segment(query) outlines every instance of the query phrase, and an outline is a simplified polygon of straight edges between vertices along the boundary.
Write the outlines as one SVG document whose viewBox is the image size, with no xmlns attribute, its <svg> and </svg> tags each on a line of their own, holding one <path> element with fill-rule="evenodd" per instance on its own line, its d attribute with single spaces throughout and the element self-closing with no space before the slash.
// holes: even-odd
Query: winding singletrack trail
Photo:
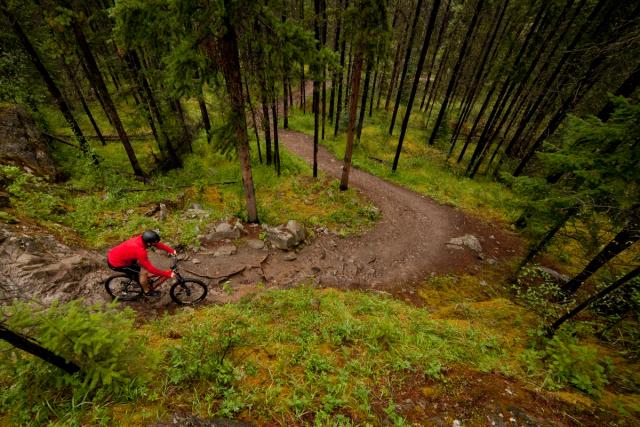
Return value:
<svg viewBox="0 0 640 427">
<path fill-rule="evenodd" d="M 290 263 L 292 268 L 285 268 L 275 255 L 265 266 L 266 276 L 269 280 L 286 284 L 310 278 L 323 285 L 350 288 L 371 288 L 388 291 L 418 283 L 431 274 L 470 272 L 478 270 L 481 262 L 495 263 L 512 256 L 521 245 L 518 237 L 494 224 L 490 224 L 451 207 L 441 205 L 430 198 L 390 183 L 352 167 L 349 185 L 371 201 L 381 211 L 381 219 L 373 228 L 362 235 L 345 238 L 322 235 L 299 252 L 295 261 Z M 280 141 L 288 151 L 312 163 L 313 137 L 301 133 L 279 129 Z M 340 178 L 343 161 L 336 159 L 326 148 L 319 147 L 318 158 L 319 168 L 329 176 Z M 457 248 L 446 245 L 450 239 L 466 234 L 474 234 L 483 245 L 484 261 L 467 248 Z"/>
</svg>

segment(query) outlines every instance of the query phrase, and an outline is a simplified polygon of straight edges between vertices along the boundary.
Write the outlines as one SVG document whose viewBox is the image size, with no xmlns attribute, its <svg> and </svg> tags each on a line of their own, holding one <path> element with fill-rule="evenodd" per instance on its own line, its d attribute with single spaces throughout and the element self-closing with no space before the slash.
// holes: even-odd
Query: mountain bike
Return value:
<svg viewBox="0 0 640 427">
<path fill-rule="evenodd" d="M 186 278 L 181 275 L 178 270 L 178 259 L 175 257 L 171 268 L 175 275 L 175 283 L 171 286 L 169 294 L 172 300 L 178 304 L 183 305 L 194 305 L 204 300 L 208 291 L 208 287 L 203 281 L 193 278 Z M 107 292 L 111 297 L 120 301 L 132 301 L 144 294 L 143 289 L 139 282 L 138 275 L 134 276 L 121 273 L 109 277 L 105 281 L 105 288 Z M 155 290 L 170 278 L 158 276 L 151 276 L 149 279 L 149 289 Z"/>
</svg>

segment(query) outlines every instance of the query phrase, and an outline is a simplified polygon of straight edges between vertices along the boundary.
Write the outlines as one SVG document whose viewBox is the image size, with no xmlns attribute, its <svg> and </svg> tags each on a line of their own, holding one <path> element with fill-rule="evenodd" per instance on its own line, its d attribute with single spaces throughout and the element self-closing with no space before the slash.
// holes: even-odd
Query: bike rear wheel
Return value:
<svg viewBox="0 0 640 427">
<path fill-rule="evenodd" d="M 130 278 L 126 275 L 122 274 L 109 277 L 105 282 L 105 288 L 107 292 L 113 298 L 122 301 L 130 301 L 138 298 L 143 294 L 143 290 L 140 284 Z"/>
<path fill-rule="evenodd" d="M 177 282 L 170 288 L 170 295 L 173 301 L 181 305 L 193 305 L 202 301 L 206 298 L 208 288 L 203 281 L 196 279 L 185 279 L 185 280 Z"/>
</svg>

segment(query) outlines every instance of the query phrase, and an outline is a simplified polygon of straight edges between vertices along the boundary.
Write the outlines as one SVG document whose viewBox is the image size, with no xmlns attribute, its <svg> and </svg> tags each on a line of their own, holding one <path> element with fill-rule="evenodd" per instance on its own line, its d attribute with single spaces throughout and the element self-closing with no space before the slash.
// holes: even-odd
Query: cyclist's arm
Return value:
<svg viewBox="0 0 640 427">
<path fill-rule="evenodd" d="M 172 277 L 172 270 L 161 270 L 152 265 L 145 253 L 145 255 L 138 258 L 139 265 L 148 271 L 153 275 L 161 276 L 169 278 Z"/>
<path fill-rule="evenodd" d="M 168 253 L 174 255 L 176 254 L 176 251 L 174 249 L 167 245 L 162 243 L 163 242 L 159 242 L 154 244 L 153 245 L 153 246 L 159 249 L 163 250 Z"/>
</svg>

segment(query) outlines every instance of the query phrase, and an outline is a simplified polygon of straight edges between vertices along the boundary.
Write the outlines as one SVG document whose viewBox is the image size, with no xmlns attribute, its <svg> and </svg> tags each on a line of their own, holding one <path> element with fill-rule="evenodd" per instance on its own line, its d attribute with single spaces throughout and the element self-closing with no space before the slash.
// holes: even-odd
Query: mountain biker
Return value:
<svg viewBox="0 0 640 427">
<path fill-rule="evenodd" d="M 149 274 L 171 278 L 175 277 L 173 270 L 161 270 L 153 266 L 148 258 L 147 248 L 154 247 L 165 251 L 171 255 L 176 256 L 177 252 L 172 248 L 160 242 L 160 236 L 155 231 L 146 231 L 141 234 L 125 241 L 110 250 L 107 255 L 107 263 L 112 270 L 124 273 L 133 279 L 137 280 L 143 288 L 145 295 L 155 297 L 159 296 L 160 292 L 150 288 L 148 284 Z"/>
</svg>

